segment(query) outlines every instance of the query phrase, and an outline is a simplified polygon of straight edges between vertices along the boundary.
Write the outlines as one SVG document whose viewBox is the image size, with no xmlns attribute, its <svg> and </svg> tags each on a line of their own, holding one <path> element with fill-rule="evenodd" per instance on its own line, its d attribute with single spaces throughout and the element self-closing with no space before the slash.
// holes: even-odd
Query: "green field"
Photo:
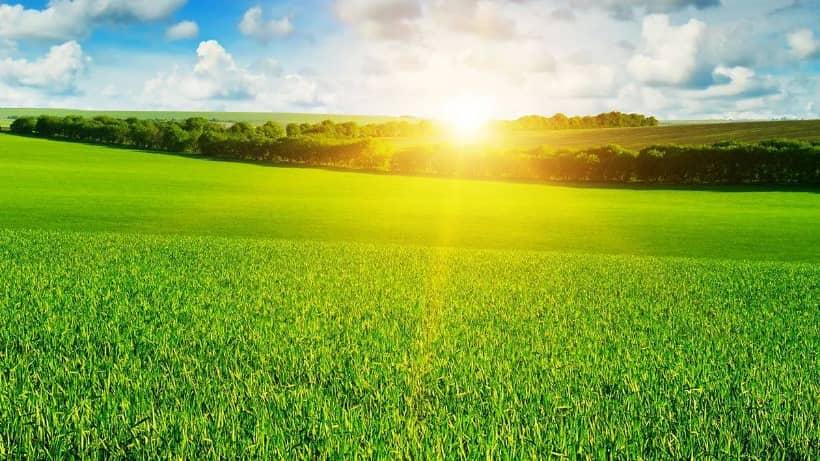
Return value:
<svg viewBox="0 0 820 461">
<path fill-rule="evenodd" d="M 820 360 L 820 197 L 817 190 L 746 188 L 596 188 L 410 177 L 263 166 L 27 138 L 0 134 L 0 423 L 0 458 L 353 458 L 472 458 L 817 459 L 820 454 Z"/>
<path fill-rule="evenodd" d="M 7 228 L 185 234 L 317 240 L 380 242 L 420 245 L 567 251 L 643 255 L 664 255 L 820 262 L 820 203 L 816 190 L 799 192 L 735 188 L 695 190 L 576 187 L 396 176 L 291 168 L 278 168 L 53 141 L 0 134 L 0 223 Z"/>
<path fill-rule="evenodd" d="M 0 457 L 61 458 L 67 457 L 304 458 L 397 457 L 540 458 L 573 456 L 669 458 L 817 458 L 819 400 L 818 265 L 460 249 L 426 249 L 379 245 L 14 231 L 0 231 L 0 313 L 4 320 L 0 335 Z"/>
</svg>

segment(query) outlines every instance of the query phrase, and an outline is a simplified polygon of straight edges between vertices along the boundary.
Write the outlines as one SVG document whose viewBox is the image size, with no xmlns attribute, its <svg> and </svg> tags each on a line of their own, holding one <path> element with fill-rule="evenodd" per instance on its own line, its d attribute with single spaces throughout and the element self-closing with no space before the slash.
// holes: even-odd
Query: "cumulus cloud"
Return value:
<svg viewBox="0 0 820 461">
<path fill-rule="evenodd" d="M 820 57 L 820 39 L 816 39 L 811 29 L 806 28 L 804 29 L 800 29 L 788 34 L 787 39 L 790 49 L 793 55 L 802 59 Z"/>
<path fill-rule="evenodd" d="M 298 74 L 283 74 L 277 62 L 271 59 L 261 61 L 250 67 L 241 66 L 227 50 L 215 40 L 202 41 L 197 48 L 197 62 L 191 71 L 176 68 L 169 72 L 159 74 L 146 82 L 143 93 L 144 97 L 165 107 L 211 106 L 221 102 L 223 107 L 234 109 L 253 108 L 257 109 L 280 110 L 291 108 L 311 108 L 324 106 L 332 102 L 332 96 L 321 91 L 318 83 Z"/>
<path fill-rule="evenodd" d="M 627 107 L 631 110 L 654 114 L 662 118 L 677 119 L 759 119 L 784 117 L 795 118 L 802 112 L 806 114 L 811 112 L 811 99 L 817 100 L 817 96 L 805 91 L 806 87 L 811 87 L 819 78 L 810 77 L 795 85 L 789 84 L 788 77 L 765 75 L 761 75 L 753 69 L 741 66 L 728 67 L 719 65 L 712 72 L 713 83 L 702 89 L 688 88 L 656 88 L 635 83 L 628 84 L 621 89 L 617 101 L 617 107 Z"/>
<path fill-rule="evenodd" d="M 0 4 L 0 38 L 15 39 L 63 40 L 87 35 L 94 24 L 105 22 L 151 21 L 167 17 L 184 4 L 187 0 L 51 0 L 44 9 L 28 9 L 20 4 Z"/>
<path fill-rule="evenodd" d="M 675 85 L 685 83 L 693 74 L 696 68 L 699 47 L 707 25 L 693 18 L 687 23 L 678 27 L 671 25 L 667 15 L 650 15 L 644 18 L 642 30 L 643 50 L 630 59 L 627 66 L 630 73 L 639 81 L 650 84 Z"/>
<path fill-rule="evenodd" d="M 86 57 L 80 45 L 73 40 L 59 45 L 53 46 L 45 56 L 34 61 L 6 58 L 0 61 L 0 80 L 8 84 L 38 89 L 50 93 L 62 93 L 74 91 L 77 78 L 84 72 L 90 59 Z"/>
<path fill-rule="evenodd" d="M 755 70 L 741 66 L 730 67 L 722 66 L 717 66 L 713 72 L 714 79 L 717 83 L 710 86 L 703 90 L 690 92 L 688 96 L 703 98 L 747 98 L 758 97 L 775 93 L 779 90 L 777 86 L 771 79 L 762 79 L 756 75 Z"/>
<path fill-rule="evenodd" d="M 277 19 L 265 19 L 261 7 L 257 6 L 251 8 L 246 11 L 239 25 L 239 29 L 242 34 L 264 43 L 266 43 L 277 37 L 281 37 L 289 35 L 295 30 L 289 17 L 284 17 Z"/>
<path fill-rule="evenodd" d="M 185 20 L 173 25 L 166 30 L 166 38 L 170 40 L 177 40 L 192 39 L 197 37 L 199 33 L 199 27 L 197 23 L 193 21 Z"/>
<path fill-rule="evenodd" d="M 197 49 L 197 62 L 192 72 L 183 72 L 178 69 L 164 75 L 159 75 L 146 84 L 146 92 L 153 94 L 159 94 L 171 99 L 181 96 L 187 99 L 196 100 L 219 99 L 245 99 L 252 98 L 261 80 L 261 76 L 249 73 L 237 66 L 232 56 L 217 42 L 213 40 L 208 40 L 200 43 Z"/>
</svg>

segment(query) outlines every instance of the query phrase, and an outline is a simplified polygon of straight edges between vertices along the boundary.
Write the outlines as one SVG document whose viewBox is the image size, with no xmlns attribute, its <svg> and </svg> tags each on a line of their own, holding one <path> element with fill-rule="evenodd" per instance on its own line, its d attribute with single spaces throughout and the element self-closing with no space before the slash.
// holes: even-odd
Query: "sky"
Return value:
<svg viewBox="0 0 820 461">
<path fill-rule="evenodd" d="M 613 110 L 651 114 L 663 119 L 733 119 L 820 118 L 820 0 L 241 0 L 96 0 L 0 1 L 0 107 L 63 107 L 89 109 L 308 112 L 438 117 L 453 109 L 509 119 L 526 114 L 590 114 Z"/>
</svg>

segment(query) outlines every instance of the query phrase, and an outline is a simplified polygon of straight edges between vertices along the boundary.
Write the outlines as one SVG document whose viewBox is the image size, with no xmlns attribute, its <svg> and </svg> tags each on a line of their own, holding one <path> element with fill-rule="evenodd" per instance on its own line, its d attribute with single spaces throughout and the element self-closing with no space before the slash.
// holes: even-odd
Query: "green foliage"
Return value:
<svg viewBox="0 0 820 461">
<path fill-rule="evenodd" d="M 33 459 L 100 458 L 258 459 L 391 458 L 547 459 L 553 457 L 608 459 L 817 459 L 820 409 L 818 265 L 806 264 L 397 247 L 354 244 L 0 231 L 0 457 Z"/>
<path fill-rule="evenodd" d="M 290 137 L 293 137 L 301 135 L 301 127 L 299 124 L 295 123 L 291 123 L 286 126 L 286 135 Z"/>
<path fill-rule="evenodd" d="M 387 138 L 410 137 L 423 137 L 438 134 L 440 130 L 428 121 L 413 122 L 403 121 L 392 121 L 359 125 L 355 122 L 350 121 L 342 123 L 335 123 L 331 120 L 325 120 L 319 123 L 294 125 L 288 131 L 289 136 L 303 135 L 336 138 Z"/>
<path fill-rule="evenodd" d="M 10 127 L 11 132 L 18 134 L 31 135 L 35 132 L 37 123 L 37 119 L 33 117 L 24 117 L 15 119 L 11 124 Z"/>
<path fill-rule="evenodd" d="M 627 114 L 619 112 L 600 113 L 595 116 L 578 116 L 568 117 L 560 112 L 551 117 L 535 115 L 524 116 L 512 121 L 500 122 L 499 126 L 504 129 L 515 131 L 528 131 L 551 130 L 607 128 L 658 126 L 658 121 L 655 117 L 638 114 Z"/>
<path fill-rule="evenodd" d="M 277 139 L 285 136 L 286 134 L 280 125 L 272 122 L 266 122 L 265 124 L 257 128 L 259 135 L 265 137 L 269 139 Z"/>
<path fill-rule="evenodd" d="M 820 184 L 820 147 L 808 142 L 790 140 L 784 141 L 771 140 L 756 144 L 722 143 L 706 146 L 657 145 L 648 147 L 636 153 L 617 146 L 605 146 L 574 151 L 562 150 L 555 152 L 543 147 L 522 151 L 505 151 L 499 152 L 442 145 L 427 145 L 406 147 L 398 151 L 391 159 L 390 168 L 394 172 L 493 179 L 497 178 L 551 181 L 627 183 L 637 181 L 648 183 L 681 184 Z"/>
</svg>

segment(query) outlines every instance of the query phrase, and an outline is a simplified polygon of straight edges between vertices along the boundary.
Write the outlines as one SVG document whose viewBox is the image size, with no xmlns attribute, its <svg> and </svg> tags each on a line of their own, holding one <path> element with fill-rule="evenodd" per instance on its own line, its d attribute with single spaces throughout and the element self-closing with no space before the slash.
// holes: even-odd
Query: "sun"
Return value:
<svg viewBox="0 0 820 461">
<path fill-rule="evenodd" d="M 443 109 L 440 117 L 447 128 L 449 134 L 455 141 L 463 143 L 473 143 L 482 141 L 487 135 L 488 126 L 491 118 L 491 106 L 486 99 L 478 97 L 464 97 L 450 102 Z"/>
</svg>

